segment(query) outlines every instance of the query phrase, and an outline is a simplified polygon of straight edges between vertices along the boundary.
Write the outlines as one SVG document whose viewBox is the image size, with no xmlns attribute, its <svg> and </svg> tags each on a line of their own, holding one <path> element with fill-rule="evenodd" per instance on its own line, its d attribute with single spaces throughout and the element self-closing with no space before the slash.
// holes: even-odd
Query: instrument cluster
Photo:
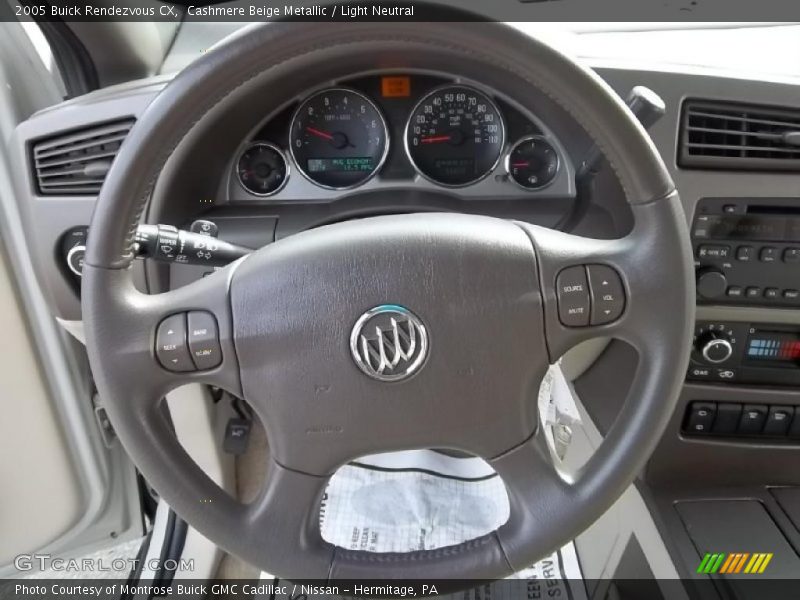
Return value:
<svg viewBox="0 0 800 600">
<path fill-rule="evenodd" d="M 472 191 L 474 196 L 509 197 L 545 192 L 549 196 L 574 196 L 572 166 L 564 157 L 563 147 L 539 119 L 479 85 L 423 74 L 390 74 L 365 76 L 313 91 L 272 117 L 240 148 L 233 165 L 229 193 L 229 201 L 316 199 L 335 198 L 343 192 L 359 188 L 370 189 L 416 184 L 434 188 Z"/>
</svg>

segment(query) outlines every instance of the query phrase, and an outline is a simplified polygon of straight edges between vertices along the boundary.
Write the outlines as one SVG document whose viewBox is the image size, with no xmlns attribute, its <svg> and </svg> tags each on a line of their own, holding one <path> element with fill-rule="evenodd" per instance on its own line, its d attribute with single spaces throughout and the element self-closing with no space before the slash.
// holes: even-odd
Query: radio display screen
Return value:
<svg viewBox="0 0 800 600">
<path fill-rule="evenodd" d="M 710 239 L 727 239 L 800 242 L 800 217 L 767 216 L 747 214 L 741 215 L 708 216 L 704 225 Z"/>
</svg>

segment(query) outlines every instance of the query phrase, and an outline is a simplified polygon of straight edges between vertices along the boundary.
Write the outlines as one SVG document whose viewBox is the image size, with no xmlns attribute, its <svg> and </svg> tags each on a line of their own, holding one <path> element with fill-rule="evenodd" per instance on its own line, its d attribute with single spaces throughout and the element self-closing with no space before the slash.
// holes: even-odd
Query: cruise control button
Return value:
<svg viewBox="0 0 800 600">
<path fill-rule="evenodd" d="M 562 270 L 557 277 L 557 295 L 560 321 L 566 326 L 575 327 L 585 326 L 589 325 L 590 299 L 585 266 L 574 266 Z"/>
<path fill-rule="evenodd" d="M 619 274 L 612 268 L 605 265 L 587 265 L 588 280 L 592 303 L 590 325 L 602 325 L 613 321 L 620 317 L 625 307 L 625 298 L 624 291 Z"/>
<path fill-rule="evenodd" d="M 794 409 L 790 406 L 770 406 L 762 434 L 772 436 L 782 436 L 786 435 L 791 421 L 794 415 Z"/>
<path fill-rule="evenodd" d="M 760 434 L 764 426 L 768 411 L 767 405 L 744 404 L 737 432 L 741 434 Z"/>
<path fill-rule="evenodd" d="M 194 371 L 195 367 L 190 355 L 187 343 L 186 315 L 182 313 L 165 318 L 158 326 L 156 337 L 156 356 L 163 367 L 171 371 L 179 372 Z"/>
<path fill-rule="evenodd" d="M 213 368 L 221 364 L 221 350 L 219 340 L 219 334 L 216 320 L 214 316 L 207 312 L 193 311 L 188 313 L 188 344 L 192 359 L 198 370 L 204 370 Z"/>
</svg>

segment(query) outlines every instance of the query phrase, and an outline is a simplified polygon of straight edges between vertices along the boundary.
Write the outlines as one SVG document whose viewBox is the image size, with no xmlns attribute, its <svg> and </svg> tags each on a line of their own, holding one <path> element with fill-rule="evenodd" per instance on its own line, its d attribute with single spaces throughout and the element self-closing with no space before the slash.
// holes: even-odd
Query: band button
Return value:
<svg viewBox="0 0 800 600">
<path fill-rule="evenodd" d="M 217 323 L 215 318 L 211 313 L 200 311 L 193 311 L 188 313 L 188 343 L 192 359 L 198 370 L 204 370 L 213 368 L 219 365 L 222 359 Z"/>
</svg>

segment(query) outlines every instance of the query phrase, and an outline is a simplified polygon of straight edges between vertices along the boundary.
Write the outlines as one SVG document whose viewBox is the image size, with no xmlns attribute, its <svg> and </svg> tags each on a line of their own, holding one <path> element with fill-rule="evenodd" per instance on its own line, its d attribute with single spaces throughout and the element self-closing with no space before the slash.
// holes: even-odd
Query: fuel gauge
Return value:
<svg viewBox="0 0 800 600">
<path fill-rule="evenodd" d="M 506 157 L 506 169 L 511 179 L 521 187 L 532 190 L 544 188 L 555 180 L 559 167 L 559 157 L 557 152 L 550 143 L 542 136 L 535 135 L 523 138 L 516 142 Z"/>
<path fill-rule="evenodd" d="M 280 148 L 268 142 L 255 142 L 245 149 L 240 156 L 237 163 L 237 173 L 240 184 L 247 190 L 257 196 L 269 196 L 278 192 L 285 184 L 288 178 L 288 166 L 283 153 Z"/>
</svg>

